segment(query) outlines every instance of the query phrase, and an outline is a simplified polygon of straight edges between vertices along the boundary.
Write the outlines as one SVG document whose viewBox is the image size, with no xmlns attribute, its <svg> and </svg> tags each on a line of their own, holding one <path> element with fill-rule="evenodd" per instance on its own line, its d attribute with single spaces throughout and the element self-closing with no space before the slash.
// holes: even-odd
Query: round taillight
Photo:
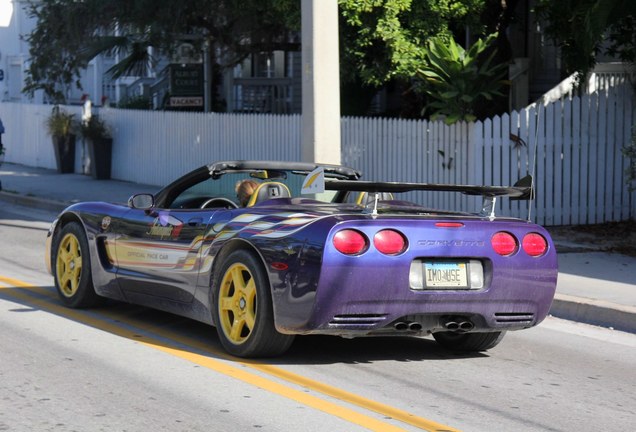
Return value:
<svg viewBox="0 0 636 432">
<path fill-rule="evenodd" d="M 548 248 L 547 240 L 541 235 L 537 233 L 530 233 L 525 235 L 522 241 L 522 247 L 525 252 L 529 255 L 533 257 L 538 257 L 543 255 L 547 252 Z"/>
<path fill-rule="evenodd" d="M 503 256 L 507 256 L 513 254 L 517 249 L 517 242 L 514 236 L 507 232 L 497 232 L 491 239 L 491 243 L 493 248 L 496 253 Z"/>
<path fill-rule="evenodd" d="M 359 231 L 348 229 L 338 231 L 333 238 L 333 246 L 340 252 L 347 255 L 356 255 L 365 251 L 368 245 L 367 238 Z"/>
<path fill-rule="evenodd" d="M 394 230 L 386 229 L 376 233 L 373 239 L 373 243 L 376 249 L 380 252 L 387 255 L 396 255 L 402 253 L 406 248 L 407 244 L 406 240 L 402 234 Z"/>
</svg>

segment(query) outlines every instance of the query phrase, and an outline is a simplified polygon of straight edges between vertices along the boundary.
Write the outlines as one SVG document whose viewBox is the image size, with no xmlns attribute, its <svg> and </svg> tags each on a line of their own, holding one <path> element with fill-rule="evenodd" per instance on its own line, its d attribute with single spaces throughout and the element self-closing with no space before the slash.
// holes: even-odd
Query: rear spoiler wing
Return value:
<svg viewBox="0 0 636 432">
<path fill-rule="evenodd" d="M 345 180 L 325 180 L 325 190 L 369 192 L 379 193 L 386 192 L 432 191 L 460 192 L 467 195 L 482 196 L 487 197 L 508 196 L 518 199 L 530 199 L 531 191 L 531 187 L 514 186 L 483 186 L 444 184 L 426 183 L 409 183 L 387 182 L 353 181 Z"/>
<path fill-rule="evenodd" d="M 495 217 L 495 207 L 497 197 L 507 196 L 516 200 L 529 200 L 534 198 L 532 183 L 532 179 L 529 175 L 520 180 L 513 186 L 487 186 L 421 183 L 381 182 L 338 180 L 328 180 L 324 182 L 326 190 L 367 192 L 368 193 L 376 193 L 373 213 L 377 215 L 377 205 L 379 193 L 422 191 L 433 191 L 458 192 L 467 195 L 483 197 L 482 211 L 481 214 L 493 218 Z"/>
</svg>

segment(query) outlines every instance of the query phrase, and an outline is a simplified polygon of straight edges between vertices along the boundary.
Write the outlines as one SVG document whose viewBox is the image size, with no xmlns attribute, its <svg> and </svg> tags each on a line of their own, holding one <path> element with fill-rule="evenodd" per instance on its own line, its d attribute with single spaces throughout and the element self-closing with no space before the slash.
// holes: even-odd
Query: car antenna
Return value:
<svg viewBox="0 0 636 432">
<path fill-rule="evenodd" d="M 541 110 L 544 109 L 544 95 L 542 95 L 537 104 L 538 109 L 537 114 L 537 121 L 535 127 L 535 131 L 532 169 L 531 170 L 531 175 L 530 196 L 528 202 L 528 222 L 531 222 L 531 216 L 532 206 L 535 198 L 535 194 L 534 190 L 535 186 L 535 180 L 537 160 L 538 148 L 538 138 L 539 126 L 541 119 Z"/>
<path fill-rule="evenodd" d="M 372 217 L 377 217 L 378 213 L 377 209 L 379 200 L 379 195 L 381 195 L 377 192 L 375 193 L 374 194 L 374 205 L 372 213 L 371 212 Z"/>
</svg>

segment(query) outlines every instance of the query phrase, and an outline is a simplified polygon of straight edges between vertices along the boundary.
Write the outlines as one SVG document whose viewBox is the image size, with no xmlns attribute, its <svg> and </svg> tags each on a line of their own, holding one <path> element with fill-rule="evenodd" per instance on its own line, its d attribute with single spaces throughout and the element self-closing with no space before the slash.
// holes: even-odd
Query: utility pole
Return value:
<svg viewBox="0 0 636 432">
<path fill-rule="evenodd" d="M 301 0 L 302 22 L 302 146 L 301 150 L 302 160 L 306 162 L 314 162 L 340 164 L 341 160 L 339 66 L 338 8 L 337 0 Z"/>
</svg>

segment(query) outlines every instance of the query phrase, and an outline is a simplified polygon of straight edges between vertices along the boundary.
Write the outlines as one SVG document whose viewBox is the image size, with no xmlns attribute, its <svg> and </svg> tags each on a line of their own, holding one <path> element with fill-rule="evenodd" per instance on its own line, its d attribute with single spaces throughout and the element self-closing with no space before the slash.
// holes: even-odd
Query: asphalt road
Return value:
<svg viewBox="0 0 636 432">
<path fill-rule="evenodd" d="M 253 363 L 226 356 L 212 328 L 199 323 L 139 307 L 117 304 L 86 311 L 68 310 L 57 301 L 50 276 L 45 272 L 43 247 L 47 226 L 55 215 L 7 205 L 0 209 L 0 378 L 0 430 L 21 431 L 331 431 L 379 430 L 568 431 L 632 430 L 636 411 L 636 391 L 634 387 L 636 356 L 636 335 L 550 318 L 534 329 L 508 334 L 500 345 L 486 354 L 462 355 L 447 353 L 429 338 L 367 338 L 351 340 L 322 337 L 299 337 L 287 355 L 278 359 Z"/>
</svg>

